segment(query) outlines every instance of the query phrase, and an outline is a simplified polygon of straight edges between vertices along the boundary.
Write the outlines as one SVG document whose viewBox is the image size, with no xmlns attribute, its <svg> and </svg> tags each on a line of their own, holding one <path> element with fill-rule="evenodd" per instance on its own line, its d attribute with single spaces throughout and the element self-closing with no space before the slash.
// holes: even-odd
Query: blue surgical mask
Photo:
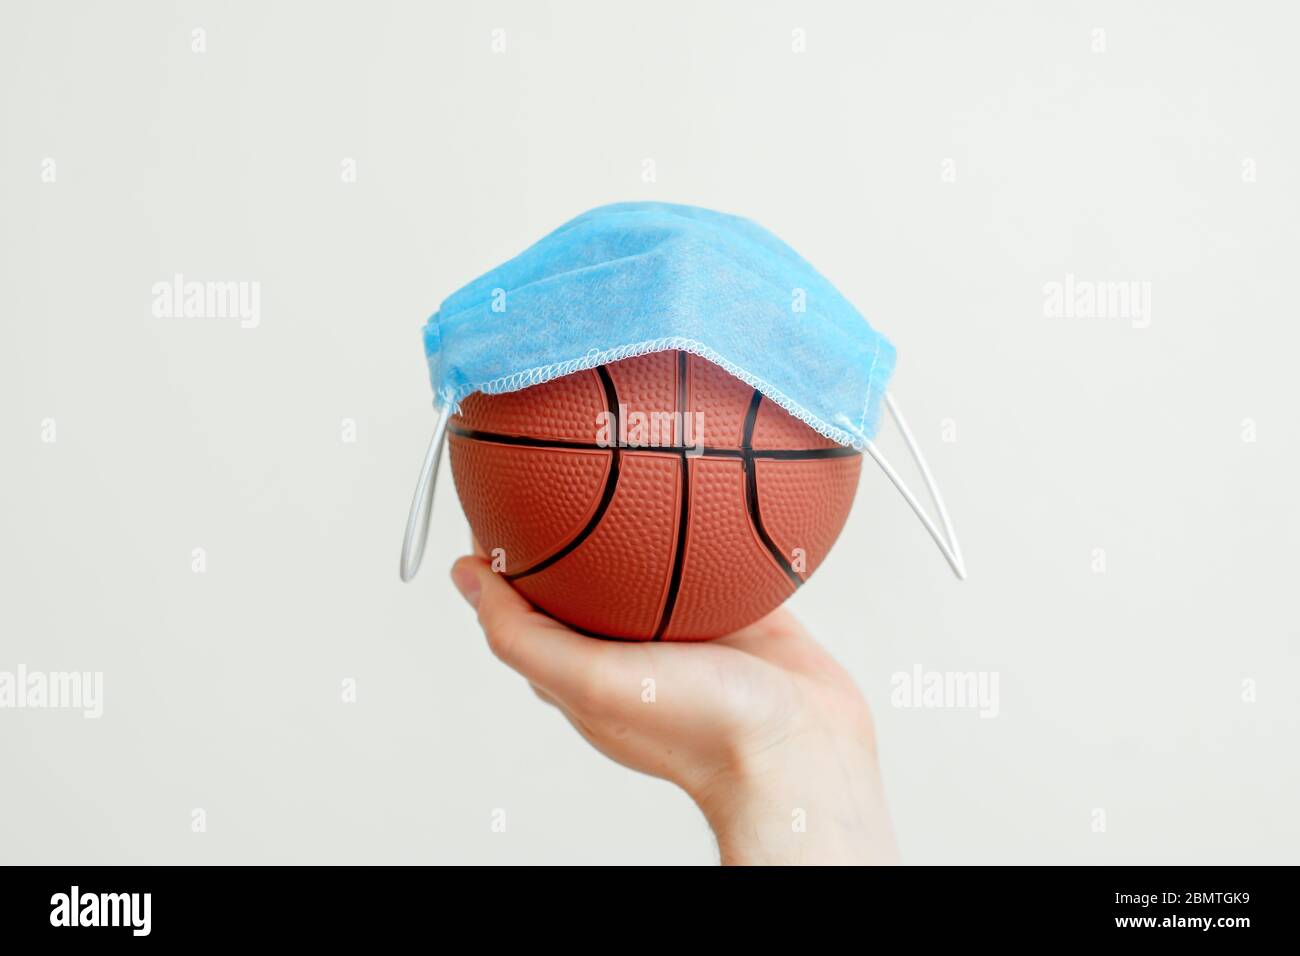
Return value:
<svg viewBox="0 0 1300 956">
<path fill-rule="evenodd" d="M 872 455 L 913 509 L 960 578 L 965 574 L 961 553 L 937 488 L 888 387 L 895 363 L 895 348 L 814 268 L 777 237 L 749 220 L 696 207 L 658 203 L 619 203 L 585 212 L 448 297 L 424 326 L 424 343 L 439 421 L 420 476 L 404 542 L 401 569 L 404 581 L 413 576 L 422 556 L 447 418 L 469 394 L 509 392 L 638 354 L 668 350 L 688 351 L 720 366 L 829 439 Z M 884 409 L 889 411 L 917 462 L 937 509 L 942 532 L 873 443 Z"/>
</svg>

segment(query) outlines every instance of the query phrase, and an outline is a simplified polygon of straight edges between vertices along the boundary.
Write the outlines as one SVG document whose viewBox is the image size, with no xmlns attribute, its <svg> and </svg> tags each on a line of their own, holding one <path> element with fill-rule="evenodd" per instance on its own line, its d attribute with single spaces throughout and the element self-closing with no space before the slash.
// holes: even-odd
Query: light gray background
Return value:
<svg viewBox="0 0 1300 956">
<path fill-rule="evenodd" d="M 418 328 L 442 297 L 580 211 L 611 200 L 651 199 L 697 203 L 758 219 L 815 263 L 900 349 L 897 391 L 950 501 L 972 574 L 959 584 L 883 476 L 866 468 L 854 512 L 832 558 L 791 604 L 858 681 L 876 713 L 889 797 L 908 862 L 1298 862 L 1297 387 L 1297 23 L 1289 3 L 681 3 L 5 3 L 0 16 L 0 474 L 0 668 L 103 670 L 106 714 L 0 710 L 0 860 L 7 862 L 710 862 L 716 855 L 701 816 L 675 788 L 608 764 L 492 656 L 445 575 L 467 532 L 445 472 L 425 571 L 412 587 L 397 580 L 399 534 L 432 416 Z M 891 708 L 889 675 L 915 666 L 1000 672 L 1001 716 Z M 262 325 L 153 317 L 151 285 L 173 275 L 262 283 Z M 1152 283 L 1152 323 L 1044 317 L 1043 284 L 1065 277 Z M 342 679 L 357 680 L 358 703 L 340 703 Z M 193 548 L 207 549 L 207 574 L 191 573 Z M 190 832 L 194 807 L 207 810 L 208 833 Z M 191 52 L 192 29 L 207 30 L 207 53 Z M 356 159 L 358 182 L 341 182 L 343 159 Z M 57 420 L 57 443 L 40 441 L 45 418 Z M 57 161 L 57 183 L 40 181 L 44 159 Z M 357 442 L 341 441 L 342 419 L 357 421 Z M 507 811 L 506 833 L 490 831 L 494 808 Z"/>
</svg>

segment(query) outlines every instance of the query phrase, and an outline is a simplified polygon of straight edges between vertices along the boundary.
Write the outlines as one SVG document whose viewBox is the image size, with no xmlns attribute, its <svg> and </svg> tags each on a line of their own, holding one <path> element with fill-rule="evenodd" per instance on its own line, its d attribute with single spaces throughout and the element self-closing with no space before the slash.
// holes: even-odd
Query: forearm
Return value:
<svg viewBox="0 0 1300 956">
<path fill-rule="evenodd" d="M 717 839 L 723 865 L 889 865 L 899 861 L 876 759 L 862 740 L 840 737 L 793 741 L 739 769 L 718 775 L 694 796 Z"/>
</svg>

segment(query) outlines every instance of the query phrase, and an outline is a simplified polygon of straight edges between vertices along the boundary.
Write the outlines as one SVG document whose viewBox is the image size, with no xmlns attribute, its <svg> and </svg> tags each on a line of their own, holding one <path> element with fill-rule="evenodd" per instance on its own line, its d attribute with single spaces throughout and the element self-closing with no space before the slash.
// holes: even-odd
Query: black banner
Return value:
<svg viewBox="0 0 1300 956">
<path fill-rule="evenodd" d="M 327 943 L 401 941 L 414 932 L 514 931 L 533 936 L 536 945 L 561 944 L 573 934 L 639 946 L 665 932 L 715 934 L 734 941 L 782 930 L 809 933 L 808 943 L 847 930 L 864 944 L 910 936 L 925 945 L 942 942 L 981 944 L 1003 940 L 1109 940 L 1180 946 L 1201 941 L 1222 945 L 1292 936 L 1294 873 L 1288 869 L 1198 867 L 799 869 L 590 869 L 170 867 L 151 868 L 35 867 L 0 870 L 0 932 L 5 940 L 44 943 L 203 943 L 287 940 Z"/>
</svg>

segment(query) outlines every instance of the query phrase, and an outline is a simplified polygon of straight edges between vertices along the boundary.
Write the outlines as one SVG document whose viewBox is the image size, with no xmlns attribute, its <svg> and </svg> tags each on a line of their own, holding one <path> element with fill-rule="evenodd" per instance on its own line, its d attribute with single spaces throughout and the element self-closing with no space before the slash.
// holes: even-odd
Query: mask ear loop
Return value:
<svg viewBox="0 0 1300 956">
<path fill-rule="evenodd" d="M 869 440 L 864 444 L 867 451 L 902 495 L 936 543 L 958 579 L 965 580 L 966 570 L 958 541 L 940 492 L 922 453 L 891 394 L 886 392 L 884 398 L 885 404 L 921 473 L 942 525 L 942 532 L 925 512 L 920 502 L 874 444 Z"/>
<path fill-rule="evenodd" d="M 428 536 L 434 494 L 440 461 L 452 405 L 446 404 L 440 409 L 432 438 L 419 474 L 407 521 L 400 561 L 400 574 L 402 582 L 409 582 L 415 576 L 421 564 Z"/>
</svg>

